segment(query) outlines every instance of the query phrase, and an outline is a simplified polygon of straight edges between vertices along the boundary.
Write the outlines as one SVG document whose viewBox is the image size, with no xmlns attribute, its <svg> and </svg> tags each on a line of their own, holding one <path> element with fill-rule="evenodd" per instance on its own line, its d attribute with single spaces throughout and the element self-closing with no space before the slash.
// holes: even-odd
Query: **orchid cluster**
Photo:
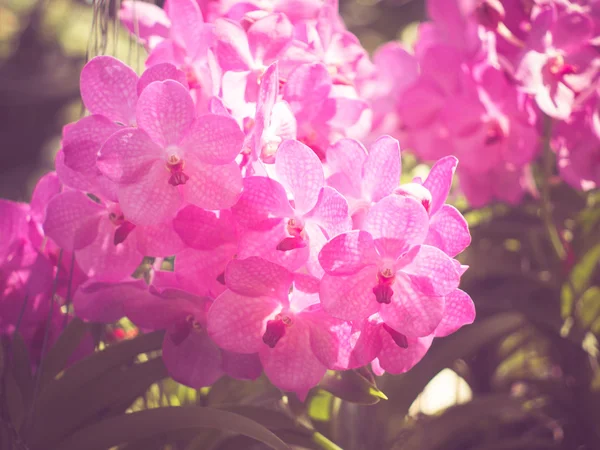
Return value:
<svg viewBox="0 0 600 450">
<path fill-rule="evenodd" d="M 111 56 L 96 56 L 81 70 L 81 96 L 89 115 L 65 128 L 55 171 L 40 180 L 30 204 L 0 201 L 0 330 L 10 333 L 19 328 L 32 348 L 46 342 L 40 335 L 49 323 L 52 340 L 73 314 L 85 320 L 110 324 L 126 316 L 142 331 L 165 330 L 162 356 L 172 378 L 194 388 L 210 385 L 224 375 L 252 380 L 264 372 L 275 386 L 304 398 L 329 370 L 347 370 L 370 365 L 376 374 L 406 372 L 422 358 L 436 337 L 446 336 L 475 319 L 472 299 L 457 287 L 466 268 L 454 258 L 471 243 L 467 223 L 458 210 L 446 203 L 458 159 L 448 155 L 437 161 L 426 178 L 400 185 L 401 161 L 399 141 L 387 135 L 373 139 L 375 67 L 355 37 L 345 30 L 335 5 L 319 1 L 235 2 L 198 3 L 194 0 L 169 0 L 163 9 L 146 3 L 124 2 L 120 17 L 150 52 L 142 75 Z M 368 150 L 357 138 L 369 140 Z"/>
<path fill-rule="evenodd" d="M 600 33 L 600 3 L 596 1 L 560 0 L 471 0 L 463 1 L 427 0 L 430 22 L 420 24 L 414 54 L 410 54 L 397 43 L 387 43 L 373 57 L 380 79 L 379 92 L 368 92 L 378 101 L 373 104 L 374 123 L 381 132 L 396 133 L 403 144 L 423 160 L 433 160 L 448 155 L 456 155 L 461 161 L 459 175 L 462 189 L 471 205 L 477 207 L 498 200 L 514 204 L 519 202 L 527 190 L 535 194 L 529 165 L 540 153 L 544 145 L 550 144 L 556 154 L 561 178 L 577 189 L 590 190 L 600 185 L 600 126 L 598 107 L 600 58 L 598 52 Z M 404 75 L 399 83 L 395 76 L 401 71 Z"/>
</svg>

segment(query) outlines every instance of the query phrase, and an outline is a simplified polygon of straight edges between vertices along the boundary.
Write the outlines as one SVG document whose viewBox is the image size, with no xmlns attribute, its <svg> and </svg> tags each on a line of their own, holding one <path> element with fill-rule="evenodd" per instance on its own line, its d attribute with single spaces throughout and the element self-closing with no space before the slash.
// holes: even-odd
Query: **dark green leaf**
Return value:
<svg viewBox="0 0 600 450">
<path fill-rule="evenodd" d="M 167 371 L 161 358 L 157 358 L 144 363 L 135 364 L 126 368 L 116 368 L 112 371 L 105 373 L 91 383 L 83 386 L 70 397 L 64 397 L 60 402 L 60 414 L 56 414 L 57 404 L 46 403 L 35 410 L 35 435 L 30 439 L 31 447 L 41 449 L 50 444 L 55 443 L 77 429 L 92 421 L 102 419 L 112 414 L 112 407 L 123 408 L 122 404 L 130 404 L 147 390 L 154 383 L 168 376 Z"/>
<path fill-rule="evenodd" d="M 48 352 L 43 362 L 40 386 L 44 386 L 64 369 L 69 359 L 81 342 L 88 330 L 87 326 L 81 319 L 73 319 L 59 337 L 56 343 Z"/>
<path fill-rule="evenodd" d="M 421 424 L 417 424 L 412 433 L 407 437 L 400 438 L 392 450 L 444 450 L 448 448 L 462 448 L 461 440 L 468 440 L 475 432 L 478 423 L 484 425 L 490 421 L 497 421 L 503 417 L 508 417 L 512 421 L 517 421 L 526 414 L 520 401 L 505 394 L 498 394 L 481 397 L 463 405 L 458 405 L 450 408 L 441 415 L 430 419 Z"/>
<path fill-rule="evenodd" d="M 124 443 L 148 438 L 164 433 L 180 430 L 214 428 L 228 431 L 251 437 L 277 450 L 289 450 L 288 446 L 280 439 L 267 429 L 258 423 L 240 415 L 217 409 L 192 406 L 183 407 L 167 407 L 141 411 L 110 418 L 94 424 L 80 430 L 56 446 L 56 450 L 103 450 Z"/>
<path fill-rule="evenodd" d="M 133 339 L 112 345 L 101 351 L 92 354 L 73 365 L 58 378 L 49 383 L 41 393 L 37 403 L 38 409 L 51 410 L 53 406 L 67 399 L 73 398 L 81 387 L 92 383 L 98 378 L 120 366 L 132 363 L 138 354 L 154 351 L 161 348 L 164 332 L 154 332 L 138 336 Z"/>
</svg>

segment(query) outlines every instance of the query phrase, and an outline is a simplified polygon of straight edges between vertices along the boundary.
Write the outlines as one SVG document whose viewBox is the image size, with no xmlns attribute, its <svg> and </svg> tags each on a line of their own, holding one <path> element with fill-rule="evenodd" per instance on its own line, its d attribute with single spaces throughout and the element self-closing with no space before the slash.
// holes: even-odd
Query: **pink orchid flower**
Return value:
<svg viewBox="0 0 600 450">
<path fill-rule="evenodd" d="M 461 252 L 470 244 L 471 240 L 467 222 L 460 212 L 453 206 L 445 203 L 451 188 L 453 175 L 458 164 L 458 159 L 450 155 L 437 161 L 431 169 L 424 183 L 415 182 L 399 186 L 394 192 L 399 195 L 411 196 L 421 203 L 430 216 L 429 228 L 425 244 L 434 246 L 442 250 L 450 257 L 454 257 Z"/>
<path fill-rule="evenodd" d="M 318 383 L 327 370 L 328 356 L 338 352 L 335 346 L 340 345 L 331 327 L 343 324 L 324 315 L 319 307 L 317 293 L 298 291 L 298 284 L 294 284 L 294 291 L 290 298 L 290 289 L 294 280 L 294 275 L 282 267 L 257 257 L 231 261 L 226 270 L 225 279 L 228 289 L 215 300 L 208 313 L 208 333 L 221 348 L 235 352 L 250 354 L 258 352 L 264 371 L 274 385 L 284 390 L 294 392 L 303 400 L 310 389 Z M 331 333 L 330 339 L 323 339 L 323 333 Z M 322 348 L 324 344 L 333 348 Z"/>
<path fill-rule="evenodd" d="M 283 142 L 276 152 L 275 171 L 280 182 L 270 178 L 254 176 L 244 179 L 244 191 L 237 204 L 233 206 L 232 211 L 238 223 L 248 230 L 242 234 L 239 246 L 239 257 L 259 256 L 284 266 L 291 270 L 295 270 L 308 262 L 311 272 L 318 276 L 321 271 L 317 261 L 317 253 L 325 242 L 332 237 L 351 228 L 347 201 L 334 189 L 324 185 L 324 174 L 322 164 L 312 150 L 298 141 L 290 140 Z"/>
<path fill-rule="evenodd" d="M 348 199 L 351 214 L 355 228 L 359 228 L 370 208 L 373 204 L 393 192 L 400 182 L 401 168 L 400 146 L 397 140 L 387 136 L 381 136 L 370 146 L 369 153 L 358 141 L 351 139 L 341 139 L 327 150 L 327 166 L 331 174 L 327 180 L 328 184 L 336 189 Z"/>
<path fill-rule="evenodd" d="M 238 233 L 237 226 L 230 211 L 224 210 L 219 212 L 207 211 L 192 205 L 188 206 L 179 211 L 173 222 L 173 227 L 182 240 L 188 247 L 176 255 L 175 275 L 182 288 L 197 295 L 214 299 L 226 289 L 224 276 L 224 272 L 227 265 L 235 256 L 238 250 Z"/>
<path fill-rule="evenodd" d="M 594 24 L 589 16 L 575 9 L 561 8 L 553 4 L 546 4 L 540 8 L 531 25 L 533 32 L 528 39 L 527 45 L 516 70 L 516 78 L 523 83 L 523 89 L 534 96 L 538 105 L 543 112 L 556 119 L 566 119 L 572 112 L 577 94 L 592 83 L 598 76 L 597 54 L 589 44 L 592 37 Z"/>
<path fill-rule="evenodd" d="M 347 135 L 349 129 L 358 124 L 363 113 L 369 108 L 365 102 L 357 98 L 352 87 L 346 85 L 341 93 L 333 84 L 331 77 L 324 65 L 320 63 L 299 65 L 291 74 L 285 84 L 283 97 L 289 104 L 296 118 L 299 139 L 311 147 L 323 159 L 325 150 L 333 142 Z"/>
<path fill-rule="evenodd" d="M 144 88 L 154 81 L 174 80 L 187 87 L 187 81 L 184 73 L 171 64 L 166 63 L 147 69 L 140 78 L 131 68 L 114 57 L 108 56 L 97 56 L 89 61 L 82 70 L 80 78 L 80 89 L 83 102 L 86 107 L 92 114 L 104 116 L 114 122 L 124 125 L 136 125 L 136 106 L 139 97 Z M 69 166 L 71 159 L 75 164 L 77 160 L 82 159 L 81 165 L 88 162 L 87 155 L 67 157 L 66 162 Z M 96 126 L 108 127 L 105 123 L 100 123 Z"/>
<path fill-rule="evenodd" d="M 228 208 L 236 202 L 242 187 L 240 169 L 234 160 L 241 150 L 244 136 L 233 119 L 219 115 L 209 114 L 196 117 L 194 103 L 187 89 L 177 82 L 169 80 L 161 82 L 153 82 L 144 89 L 138 101 L 136 115 L 138 128 L 126 128 L 112 135 L 101 148 L 97 165 L 104 175 L 118 184 L 118 197 L 121 208 L 128 220 L 137 225 L 155 225 L 172 219 L 184 201 L 209 209 Z"/>
<path fill-rule="evenodd" d="M 429 217 L 421 204 L 412 198 L 392 195 L 379 201 L 370 211 L 365 220 L 363 231 L 353 231 L 336 236 L 324 246 L 319 255 L 319 261 L 326 273 L 321 282 L 320 297 L 324 310 L 336 317 L 346 320 L 362 320 L 377 312 L 387 324 L 407 336 L 422 337 L 431 334 L 442 320 L 444 312 L 444 297 L 458 287 L 460 275 L 452 259 L 435 247 L 423 244 L 427 236 Z"/>
</svg>

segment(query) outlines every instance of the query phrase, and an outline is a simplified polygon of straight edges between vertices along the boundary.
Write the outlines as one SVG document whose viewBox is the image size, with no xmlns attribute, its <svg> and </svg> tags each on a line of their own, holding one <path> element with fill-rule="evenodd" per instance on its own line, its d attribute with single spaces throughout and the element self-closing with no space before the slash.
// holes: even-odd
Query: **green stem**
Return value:
<svg viewBox="0 0 600 450">
<path fill-rule="evenodd" d="M 551 175 L 553 167 L 553 161 L 550 143 L 552 124 L 552 120 L 549 116 L 544 116 L 544 135 L 543 140 L 544 144 L 542 166 L 542 173 L 540 182 L 541 200 L 541 214 L 550 240 L 554 250 L 559 260 L 564 260 L 566 256 L 566 252 L 559 234 L 552 217 L 552 207 L 550 195 L 550 190 L 549 179 Z"/>
<path fill-rule="evenodd" d="M 331 441 L 326 437 L 320 433 L 316 431 L 313 435 L 313 441 L 318 445 L 324 450 L 343 450 L 343 449 Z"/>
</svg>

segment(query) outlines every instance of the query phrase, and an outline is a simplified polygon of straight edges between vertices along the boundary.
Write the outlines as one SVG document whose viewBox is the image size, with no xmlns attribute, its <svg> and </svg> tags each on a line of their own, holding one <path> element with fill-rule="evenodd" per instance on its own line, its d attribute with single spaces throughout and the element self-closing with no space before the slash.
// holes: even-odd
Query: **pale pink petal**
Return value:
<svg viewBox="0 0 600 450">
<path fill-rule="evenodd" d="M 345 138 L 339 140 L 332 146 L 326 152 L 327 163 L 333 176 L 328 179 L 328 184 L 332 186 L 345 195 L 349 195 L 355 198 L 360 198 L 361 194 L 361 189 L 362 167 L 367 158 L 367 154 L 366 150 L 362 144 L 354 139 Z"/>
<path fill-rule="evenodd" d="M 61 150 L 56 154 L 55 163 L 55 170 L 62 184 L 71 188 L 88 192 L 94 193 L 102 198 L 112 201 L 117 201 L 117 185 L 106 177 L 96 168 L 96 175 L 86 175 L 75 171 L 65 166 L 64 161 L 64 155 Z"/>
<path fill-rule="evenodd" d="M 118 283 L 98 282 L 91 280 L 79 287 L 74 296 L 73 300 L 73 304 L 77 317 L 95 322 L 110 323 L 117 321 L 126 315 L 124 305 L 133 299 L 148 296 L 147 286 L 143 279 L 131 279 Z"/>
<path fill-rule="evenodd" d="M 107 214 L 104 206 L 91 200 L 87 195 L 79 191 L 68 191 L 52 198 L 48 204 L 43 228 L 46 235 L 55 241 L 58 246 L 69 251 L 81 249 L 89 245 L 97 238 L 99 222 L 103 214 Z"/>
<path fill-rule="evenodd" d="M 330 111 L 330 115 L 327 122 L 333 127 L 344 130 L 357 124 L 364 111 L 368 109 L 368 104 L 362 100 L 346 97 L 338 96 L 327 99 L 324 106 L 325 110 Z"/>
<path fill-rule="evenodd" d="M 371 368 L 373 372 L 376 376 L 382 376 L 385 374 L 385 370 L 382 368 L 378 358 L 375 358 L 371 363 Z"/>
<path fill-rule="evenodd" d="M 344 370 L 348 368 L 349 364 L 350 355 L 352 351 L 351 345 L 352 327 L 351 323 L 334 318 L 326 313 L 320 307 L 314 310 L 303 312 L 299 315 L 306 322 L 310 329 L 310 341 L 311 349 L 316 357 L 329 369 L 338 370 Z"/>
<path fill-rule="evenodd" d="M 436 337 L 443 337 L 453 333 L 463 326 L 473 323 L 476 315 L 475 306 L 469 295 L 463 291 L 458 289 L 445 297 L 445 306 L 444 317 L 434 332 Z"/>
<path fill-rule="evenodd" d="M 267 345 L 263 341 L 267 321 L 280 311 L 281 307 L 277 300 L 267 297 L 246 297 L 227 290 L 213 302 L 208 313 L 208 333 L 215 343 L 225 350 L 240 353 L 255 353 Z"/>
<path fill-rule="evenodd" d="M 461 252 L 471 244 L 471 236 L 469 231 L 468 224 L 463 216 L 457 209 L 450 205 L 443 205 L 441 209 L 431 218 L 428 234 L 425 243 L 436 247 L 445 252 L 448 256 L 453 257 Z"/>
<path fill-rule="evenodd" d="M 122 24 L 133 34 L 139 33 L 139 38 L 143 41 L 147 41 L 149 37 L 158 36 L 167 38 L 169 34 L 170 22 L 165 10 L 154 4 L 150 3 L 140 2 L 136 0 L 124 0 L 119 13 L 119 18 Z"/>
<path fill-rule="evenodd" d="M 253 176 L 243 179 L 243 185 L 244 189 L 242 194 L 237 203 L 232 207 L 232 211 L 236 220 L 242 225 L 249 228 L 258 227 L 266 220 L 273 217 L 289 217 L 293 215 L 293 211 L 287 198 L 285 190 L 281 184 L 271 178 L 263 177 Z"/>
<path fill-rule="evenodd" d="M 306 268 L 313 277 L 322 278 L 325 273 L 319 262 L 318 258 L 319 254 L 323 247 L 328 241 L 327 237 L 322 228 L 312 221 L 308 221 L 304 227 L 304 232 L 306 236 L 305 240 L 308 241 L 309 254 L 308 259 L 306 262 Z"/>
<path fill-rule="evenodd" d="M 217 19 L 215 22 L 215 30 L 217 41 L 215 51 L 218 61 L 224 72 L 229 71 L 242 71 L 246 70 L 252 66 L 253 62 L 248 43 L 246 33 L 242 27 L 235 22 L 225 19 Z"/>
<path fill-rule="evenodd" d="M 349 343 L 352 351 L 349 355 L 347 369 L 358 368 L 366 365 L 373 361 L 380 352 L 382 345 L 382 341 L 380 331 L 380 319 L 378 315 L 375 315 L 370 318 L 362 322 L 353 322 L 353 328 Z"/>
<path fill-rule="evenodd" d="M 542 88 L 537 91 L 535 97 L 537 103 L 541 110 L 549 116 L 559 120 L 568 118 L 571 114 L 575 100 L 575 93 L 566 85 L 559 81 L 551 84 L 545 88 Z"/>
<path fill-rule="evenodd" d="M 442 251 L 435 247 L 428 245 L 418 245 L 411 248 L 409 252 L 397 262 L 401 267 L 402 272 L 408 275 L 414 287 L 426 295 L 439 296 L 446 295 L 458 288 L 460 277 L 459 273 L 453 260 Z"/>
<path fill-rule="evenodd" d="M 169 374 L 174 381 L 195 389 L 211 385 L 223 375 L 221 367 L 221 350 L 208 336 L 205 331 L 191 328 L 187 337 L 182 340 L 172 338 L 177 334 L 165 333 L 162 349 L 162 357 Z"/>
<path fill-rule="evenodd" d="M 135 124 L 135 111 L 138 98 L 136 87 L 139 78 L 131 68 L 112 56 L 96 56 L 85 65 L 81 72 L 80 79 L 80 89 L 83 102 L 87 109 L 93 114 L 99 114 L 105 116 L 111 120 L 127 125 Z"/>
<path fill-rule="evenodd" d="M 260 358 L 266 375 L 273 384 L 283 390 L 295 392 L 301 400 L 305 398 L 309 390 L 316 385 L 326 373 L 326 368 L 316 357 L 311 350 L 310 341 L 310 332 L 308 327 L 299 321 L 288 328 L 285 334 L 273 349 L 264 344 L 260 354 Z"/>
<path fill-rule="evenodd" d="M 193 123 L 188 132 L 180 143 L 180 147 L 185 151 L 186 155 L 193 155 L 201 161 L 205 163 L 217 165 L 231 163 L 241 151 L 244 140 L 244 134 L 239 127 L 236 121 L 232 118 L 214 114 L 205 114 L 197 118 Z"/>
<path fill-rule="evenodd" d="M 401 172 L 400 147 L 397 140 L 389 136 L 382 136 L 375 141 L 370 147 L 368 157 L 364 165 L 363 174 L 363 192 L 368 200 L 376 202 L 388 195 L 399 185 Z"/>
<path fill-rule="evenodd" d="M 262 366 L 258 354 L 242 354 L 222 350 L 222 367 L 226 374 L 236 379 L 248 379 L 253 380 L 259 377 L 262 372 Z"/>
<path fill-rule="evenodd" d="M 447 156 L 437 161 L 432 167 L 423 185 L 426 188 L 430 191 L 432 198 L 432 204 L 429 212 L 432 217 L 444 204 L 449 194 L 452 183 L 452 179 L 458 163 L 458 159 L 453 156 Z"/>
<path fill-rule="evenodd" d="M 417 338 L 407 338 L 408 344 L 408 348 L 403 348 L 397 345 L 387 331 L 382 328 L 380 332 L 383 339 L 383 345 L 378 357 L 379 363 L 382 369 L 392 374 L 398 374 L 405 373 L 417 364 L 424 356 L 430 347 L 433 340 L 432 336 Z"/>
<path fill-rule="evenodd" d="M 120 281 L 132 275 L 137 267 L 141 264 L 144 255 L 138 252 L 137 247 L 136 237 L 134 233 L 130 234 L 125 241 L 116 245 L 114 243 L 114 236 L 116 228 L 106 216 L 101 219 L 98 226 L 98 233 L 95 240 L 88 246 L 80 250 L 76 251 L 75 256 L 77 263 L 84 273 L 89 277 L 99 281 Z"/>
<path fill-rule="evenodd" d="M 156 144 L 151 139 L 144 131 L 136 128 L 125 128 L 111 135 L 104 143 L 100 149 L 97 162 L 98 169 L 108 178 L 118 183 L 126 184 L 135 183 L 142 179 L 148 172 L 155 163 L 163 158 L 164 154 L 163 150 Z"/>
<path fill-rule="evenodd" d="M 121 208 L 127 220 L 137 225 L 157 225 L 172 220 L 182 203 L 181 195 L 177 188 L 168 183 L 169 173 L 161 162 L 151 166 L 148 172 L 134 184 L 124 185 L 119 188 L 118 195 Z"/>
<path fill-rule="evenodd" d="M 164 148 L 170 145 L 178 145 L 195 118 L 195 105 L 189 92 L 182 84 L 172 80 L 152 82 L 144 89 L 139 98 L 136 113 L 138 126 L 149 135 L 154 142 Z"/>
<path fill-rule="evenodd" d="M 439 324 L 444 314 L 444 297 L 430 296 L 425 295 L 413 284 L 408 276 L 397 273 L 392 287 L 394 294 L 390 304 L 385 304 L 381 305 L 380 314 L 382 319 L 391 327 L 408 336 L 420 337 L 429 335 L 434 331 Z"/>
<path fill-rule="evenodd" d="M 264 296 L 287 299 L 290 287 L 293 280 L 293 276 L 288 270 L 283 267 L 258 257 L 250 257 L 245 259 L 234 259 L 228 265 L 225 271 L 225 282 L 228 288 L 234 292 L 243 295 L 251 297 Z"/>
<path fill-rule="evenodd" d="M 369 233 L 357 230 L 354 230 L 337 236 L 331 240 L 324 246 L 319 255 L 319 261 L 325 272 L 334 275 L 350 275 L 355 273 L 367 266 L 376 263 L 377 257 L 374 241 Z"/>
<path fill-rule="evenodd" d="M 171 32 L 174 39 L 177 43 L 186 49 L 192 58 L 196 56 L 196 50 L 203 47 L 208 48 L 204 42 L 207 39 L 203 17 L 197 2 L 194 0 L 169 0 L 169 17 L 172 23 Z M 197 55 L 201 57 L 206 55 Z"/>
<path fill-rule="evenodd" d="M 139 327 L 154 330 L 165 329 L 169 328 L 177 322 L 187 322 L 191 317 L 196 321 L 204 321 L 204 311 L 206 307 L 205 299 L 193 295 L 182 290 L 169 288 L 159 290 L 151 286 L 148 295 L 135 297 L 130 299 L 124 304 L 127 317 Z M 185 331 L 185 326 L 182 331 Z"/>
<path fill-rule="evenodd" d="M 294 201 L 294 207 L 297 213 L 301 215 L 307 213 L 316 205 L 321 188 L 324 186 L 324 175 L 322 165 L 318 157 L 310 148 L 298 141 L 294 140 L 286 140 L 279 147 L 277 151 L 275 166 L 278 178 L 286 188 L 293 195 Z"/>
<path fill-rule="evenodd" d="M 253 256 L 258 256 L 271 262 L 282 266 L 291 271 L 296 271 L 306 263 L 309 257 L 309 250 L 308 246 L 293 249 L 285 251 L 278 250 L 278 246 L 285 238 L 289 237 L 286 228 L 287 226 L 285 221 L 281 220 L 269 229 L 253 231 L 255 230 L 246 231 L 240 235 L 238 258 L 245 258 Z"/>
<path fill-rule="evenodd" d="M 73 170 L 89 175 L 96 173 L 96 163 L 99 152 L 102 146 L 110 136 L 122 128 L 104 116 L 98 115 L 92 115 L 83 118 L 65 129 L 62 142 L 62 147 L 64 154 L 64 162 L 66 166 Z"/>
<path fill-rule="evenodd" d="M 202 251 L 191 249 L 185 249 L 177 254 L 175 262 L 175 274 L 178 281 L 184 289 L 197 295 L 215 298 L 226 290 L 224 272 L 229 262 L 233 259 L 237 249 L 235 245 L 228 244 L 206 251 Z"/>
<path fill-rule="evenodd" d="M 328 238 L 330 239 L 339 234 L 348 231 L 352 229 L 352 222 L 349 215 L 348 204 L 345 198 L 338 192 L 334 189 L 326 186 L 321 189 L 316 205 L 309 213 L 305 215 L 305 218 L 318 225 L 324 230 Z"/>
<path fill-rule="evenodd" d="M 390 195 L 381 200 L 371 208 L 365 220 L 363 228 L 373 236 L 380 251 L 391 257 L 398 257 L 408 246 L 422 243 L 427 236 L 429 220 L 428 214 L 421 204 L 412 198 Z"/>
<path fill-rule="evenodd" d="M 156 81 L 173 80 L 178 82 L 187 88 L 189 88 L 186 75 L 184 72 L 176 68 L 173 64 L 167 63 L 160 63 L 150 67 L 144 71 L 137 84 L 137 89 L 138 97 L 142 92 L 150 83 Z"/>
<path fill-rule="evenodd" d="M 50 172 L 42 177 L 37 183 L 33 192 L 30 204 L 30 212 L 31 216 L 36 222 L 41 223 L 44 221 L 48 202 L 61 191 L 61 183 L 56 173 L 57 172 Z M 9 236 L 3 234 L 2 232 L 2 236 Z"/>
<path fill-rule="evenodd" d="M 205 164 L 198 161 L 189 160 L 186 166 L 185 172 L 189 174 L 190 178 L 182 187 L 183 194 L 186 201 L 202 208 L 211 210 L 226 209 L 232 207 L 238 200 L 242 191 L 242 178 L 239 166 L 234 162 L 227 164 L 218 166 Z"/>
<path fill-rule="evenodd" d="M 219 213 L 214 211 L 208 211 L 193 205 L 188 205 L 179 211 L 173 222 L 173 227 L 185 244 L 196 249 L 211 249 L 235 240 L 236 234 L 235 226 L 232 219 L 231 214 L 227 211 L 223 211 Z"/>
<path fill-rule="evenodd" d="M 302 119 L 311 120 L 319 111 L 322 104 L 328 97 L 332 87 L 331 79 L 324 64 L 304 64 L 295 69 L 289 77 L 285 85 L 283 98 L 289 103 L 292 110 L 298 120 Z"/>
<path fill-rule="evenodd" d="M 335 317 L 345 320 L 362 320 L 378 311 L 380 306 L 373 293 L 373 289 L 377 284 L 377 266 L 369 266 L 352 275 L 342 276 L 324 275 L 320 288 L 320 296 L 322 305 L 325 311 Z"/>
<path fill-rule="evenodd" d="M 279 74 L 277 62 L 275 62 L 268 67 L 263 74 L 259 88 L 256 109 L 256 120 L 258 121 L 259 116 L 268 123 L 270 120 L 271 112 L 277 100 L 279 89 Z"/>
<path fill-rule="evenodd" d="M 164 224 L 145 226 L 141 225 L 136 227 L 135 232 L 137 244 L 137 248 L 140 253 L 146 256 L 164 257 L 174 255 L 186 248 L 186 244 L 181 239 L 174 229 L 172 223 L 164 223 Z"/>
<path fill-rule="evenodd" d="M 247 32 L 249 47 L 255 61 L 262 63 L 275 59 L 285 46 L 292 38 L 293 26 L 284 14 L 270 14 L 251 25 Z"/>
</svg>

